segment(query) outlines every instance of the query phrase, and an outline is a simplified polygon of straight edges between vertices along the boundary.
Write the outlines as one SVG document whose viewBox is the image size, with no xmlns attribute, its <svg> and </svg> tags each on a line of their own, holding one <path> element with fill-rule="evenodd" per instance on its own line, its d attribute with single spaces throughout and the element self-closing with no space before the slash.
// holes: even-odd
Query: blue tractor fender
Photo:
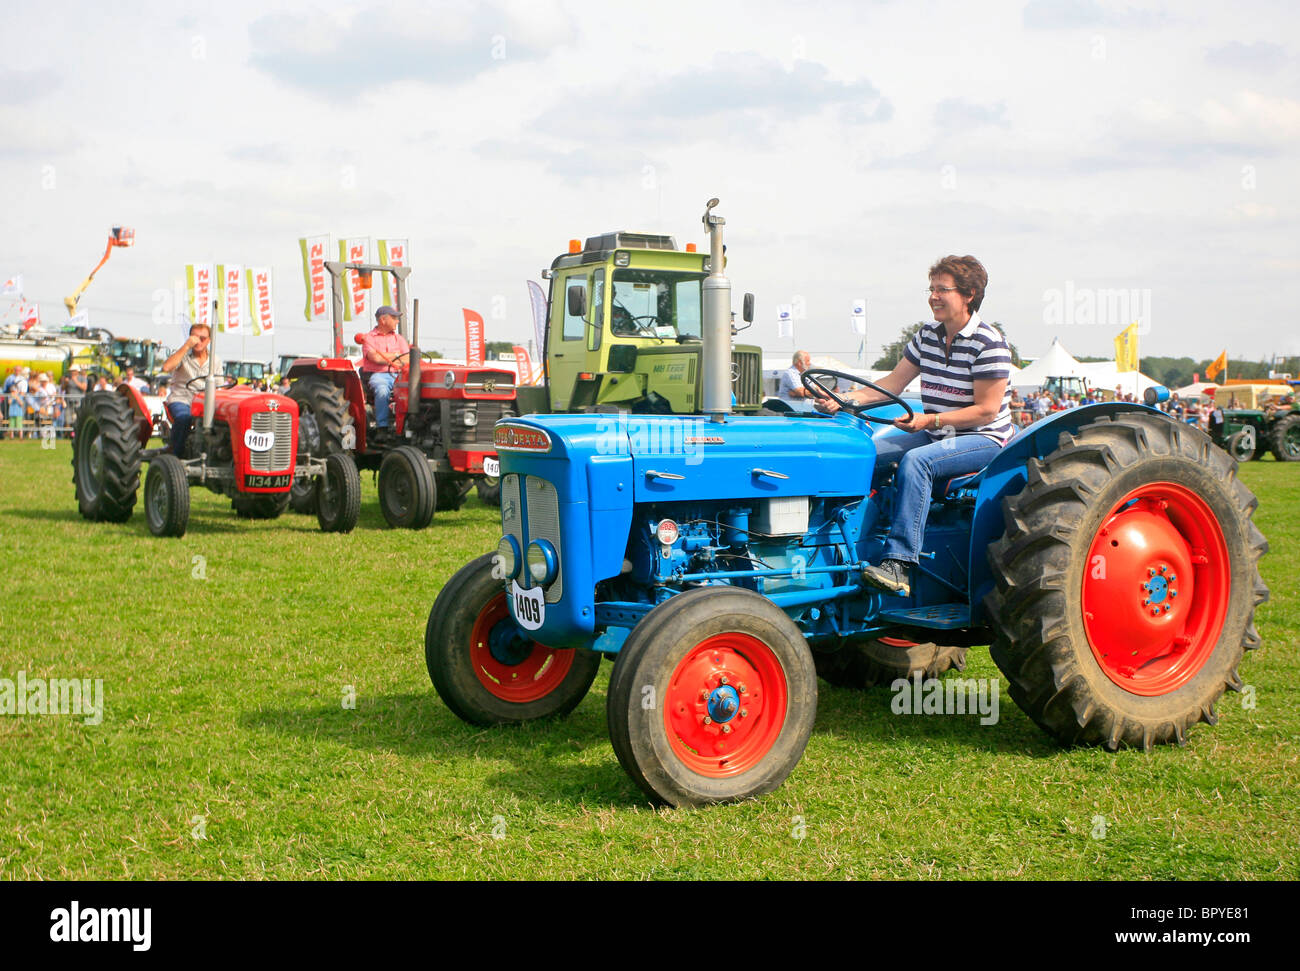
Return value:
<svg viewBox="0 0 1300 971">
<path fill-rule="evenodd" d="M 1004 534 L 1003 498 L 1018 494 L 1026 485 L 1028 461 L 1032 458 L 1042 458 L 1058 450 L 1062 433 L 1074 433 L 1082 426 L 1110 416 L 1136 412 L 1164 414 L 1141 403 L 1111 402 L 1079 407 L 1055 413 L 1030 425 L 1017 434 L 974 480 L 962 484 L 967 488 L 978 488 L 971 530 L 969 564 L 972 626 L 986 626 L 989 620 L 982 604 L 994 583 L 988 559 L 988 546 Z"/>
</svg>

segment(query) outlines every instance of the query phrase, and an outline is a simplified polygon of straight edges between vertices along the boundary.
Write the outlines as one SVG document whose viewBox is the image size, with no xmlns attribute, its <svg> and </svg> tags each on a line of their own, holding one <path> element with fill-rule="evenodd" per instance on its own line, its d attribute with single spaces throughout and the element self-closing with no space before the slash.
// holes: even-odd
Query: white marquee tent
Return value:
<svg viewBox="0 0 1300 971">
<path fill-rule="evenodd" d="M 1023 392 L 1036 390 L 1044 386 L 1049 378 L 1080 377 L 1088 387 L 1101 390 L 1112 391 L 1118 386 L 1126 395 L 1130 393 L 1140 397 L 1146 388 L 1159 384 L 1140 372 L 1118 372 L 1115 361 L 1095 362 L 1080 362 L 1060 343 L 1059 338 L 1054 338 L 1047 352 L 1022 369 L 1012 380 L 1012 386 Z"/>
</svg>

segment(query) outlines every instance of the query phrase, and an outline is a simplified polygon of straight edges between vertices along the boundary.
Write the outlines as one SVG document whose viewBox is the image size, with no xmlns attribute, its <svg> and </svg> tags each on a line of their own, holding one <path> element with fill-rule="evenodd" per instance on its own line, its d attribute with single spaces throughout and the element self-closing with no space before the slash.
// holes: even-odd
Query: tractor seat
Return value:
<svg viewBox="0 0 1300 971">
<path fill-rule="evenodd" d="M 948 478 L 939 478 L 934 481 L 932 488 L 932 498 L 937 501 L 953 494 L 958 490 L 976 484 L 976 480 L 983 474 L 982 469 L 975 472 Z"/>
</svg>

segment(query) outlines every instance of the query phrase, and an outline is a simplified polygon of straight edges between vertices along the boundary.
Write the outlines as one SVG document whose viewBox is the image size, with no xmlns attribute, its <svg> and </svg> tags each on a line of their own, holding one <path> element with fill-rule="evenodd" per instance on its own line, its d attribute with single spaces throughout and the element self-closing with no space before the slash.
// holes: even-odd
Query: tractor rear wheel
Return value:
<svg viewBox="0 0 1300 971">
<path fill-rule="evenodd" d="M 381 509 L 387 523 L 394 528 L 424 529 L 431 522 L 437 502 L 436 483 L 427 459 L 423 452 L 412 446 L 400 446 L 387 452 L 382 459 L 378 475 L 378 487 Z"/>
<path fill-rule="evenodd" d="M 92 521 L 125 522 L 131 517 L 140 481 L 142 451 L 137 431 L 139 420 L 125 397 L 114 392 L 93 392 L 79 410 L 73 444 L 73 479 L 80 515 Z"/>
<path fill-rule="evenodd" d="M 817 681 L 813 659 L 799 629 L 782 610 L 757 593 L 737 587 L 710 586 L 678 594 L 649 611 L 628 637 L 616 658 L 607 700 L 607 717 L 611 741 L 620 763 L 641 789 L 653 799 L 674 806 L 693 806 L 744 799 L 776 790 L 800 760 L 812 730 L 817 706 Z"/>
<path fill-rule="evenodd" d="M 1300 461 L 1300 414 L 1290 414 L 1278 420 L 1274 425 L 1271 436 L 1271 451 L 1277 461 Z"/>
<path fill-rule="evenodd" d="M 428 618 L 425 641 L 426 662 L 433 685 L 445 704 L 461 719 L 477 725 L 516 723 L 567 715 L 585 698 L 599 669 L 601 655 L 585 650 L 549 648 L 530 639 L 512 620 L 502 579 L 493 576 L 493 554 L 485 554 L 460 569 L 439 592 Z"/>
<path fill-rule="evenodd" d="M 326 456 L 324 473 L 316 480 L 316 513 L 321 530 L 325 532 L 349 533 L 354 529 L 359 518 L 361 489 L 360 476 L 351 455 L 336 452 Z"/>
<path fill-rule="evenodd" d="M 298 404 L 300 449 L 315 458 L 322 458 L 331 453 L 349 451 L 349 442 L 355 440 L 354 422 L 342 389 L 326 377 L 318 374 L 309 374 L 295 380 L 286 394 Z M 309 514 L 316 511 L 316 484 L 310 480 L 296 479 L 290 491 L 290 505 L 297 512 Z"/>
<path fill-rule="evenodd" d="M 1246 651 L 1261 643 L 1253 623 L 1254 608 L 1269 598 L 1257 565 L 1268 544 L 1250 519 L 1258 501 L 1236 478 L 1234 462 L 1201 432 L 1162 416 L 1128 413 L 1092 422 L 1060 437 L 1058 449 L 1042 460 L 1029 459 L 1024 491 L 1003 501 L 1006 534 L 988 549 L 996 586 L 986 599 L 996 635 L 990 653 L 1008 680 L 1012 698 L 1043 729 L 1064 744 L 1095 744 L 1114 749 L 1183 741 L 1197 722 L 1216 723 L 1215 704 L 1226 689 L 1241 689 L 1237 668 Z"/>
<path fill-rule="evenodd" d="M 924 679 L 936 678 L 951 669 L 965 670 L 968 647 L 915 641 L 901 636 L 851 638 L 835 652 L 813 652 L 818 675 L 834 686 L 858 689 L 890 684 L 897 679 L 908 679 L 918 675 Z"/>
<path fill-rule="evenodd" d="M 156 537 L 179 537 L 184 535 L 187 527 L 190 505 L 189 485 L 183 464 L 175 455 L 163 454 L 153 458 L 145 478 L 144 503 L 147 522 L 150 532 Z"/>
<path fill-rule="evenodd" d="M 290 492 L 274 494 L 245 494 L 232 497 L 232 506 L 237 516 L 243 518 L 264 520 L 277 518 L 288 508 L 290 501 Z"/>
<path fill-rule="evenodd" d="M 500 507 L 500 476 L 485 477 L 476 480 L 475 485 L 478 498 L 486 504 Z"/>
</svg>

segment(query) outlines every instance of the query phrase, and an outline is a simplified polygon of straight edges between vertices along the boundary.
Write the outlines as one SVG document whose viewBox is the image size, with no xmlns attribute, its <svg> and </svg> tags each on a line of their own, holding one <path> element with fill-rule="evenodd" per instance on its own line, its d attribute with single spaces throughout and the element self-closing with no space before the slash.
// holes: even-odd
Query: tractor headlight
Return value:
<svg viewBox="0 0 1300 971">
<path fill-rule="evenodd" d="M 530 578 L 539 586 L 547 586 L 555 580 L 558 572 L 558 557 L 552 544 L 546 540 L 537 540 L 530 544 L 527 551 L 527 562 Z"/>
<path fill-rule="evenodd" d="M 465 426 L 472 427 L 477 424 L 477 415 L 475 410 L 467 409 L 462 414 L 462 421 Z"/>
<path fill-rule="evenodd" d="M 507 535 L 502 537 L 498 544 L 494 557 L 494 565 L 504 579 L 513 579 L 519 576 L 522 561 L 518 541 L 512 536 Z"/>
</svg>

